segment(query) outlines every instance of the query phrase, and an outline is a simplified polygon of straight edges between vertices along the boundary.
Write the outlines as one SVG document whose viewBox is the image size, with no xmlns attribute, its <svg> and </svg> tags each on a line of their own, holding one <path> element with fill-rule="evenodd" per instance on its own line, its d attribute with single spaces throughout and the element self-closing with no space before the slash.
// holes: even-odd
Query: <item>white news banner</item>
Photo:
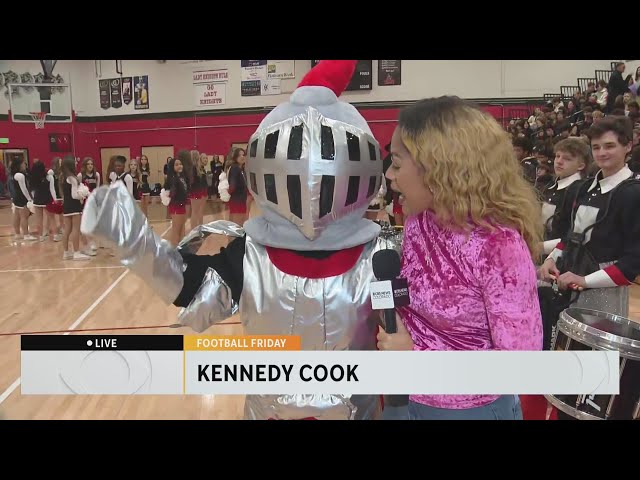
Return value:
<svg viewBox="0 0 640 480">
<path fill-rule="evenodd" d="M 116 351 L 60 351 L 29 350 L 21 352 L 21 394 L 284 394 L 288 393 L 415 394 L 619 394 L 619 355 L 617 351 L 514 352 L 496 351 L 441 352 L 317 351 Z"/>
</svg>

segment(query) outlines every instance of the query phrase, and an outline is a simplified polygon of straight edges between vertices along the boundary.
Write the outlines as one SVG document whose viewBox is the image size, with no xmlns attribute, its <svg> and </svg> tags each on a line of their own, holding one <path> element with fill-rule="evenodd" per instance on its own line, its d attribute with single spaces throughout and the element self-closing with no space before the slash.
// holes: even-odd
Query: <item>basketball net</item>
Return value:
<svg viewBox="0 0 640 480">
<path fill-rule="evenodd" d="M 37 129 L 43 129 L 45 124 L 47 112 L 30 112 L 30 114 L 34 122 L 36 130 Z"/>
</svg>

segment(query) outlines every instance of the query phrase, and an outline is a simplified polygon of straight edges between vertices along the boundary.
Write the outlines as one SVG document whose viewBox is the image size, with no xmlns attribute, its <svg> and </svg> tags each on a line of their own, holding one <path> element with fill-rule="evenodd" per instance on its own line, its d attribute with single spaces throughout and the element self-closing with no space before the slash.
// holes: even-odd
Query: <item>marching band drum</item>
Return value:
<svg viewBox="0 0 640 480">
<path fill-rule="evenodd" d="M 548 401 L 559 410 L 576 419 L 585 420 L 640 420 L 640 324 L 623 317 L 594 310 L 578 308 L 568 308 L 562 312 L 557 324 L 557 335 L 552 341 L 552 350 L 560 351 L 575 350 L 618 350 L 620 355 L 620 387 L 618 395 L 545 395 Z"/>
</svg>

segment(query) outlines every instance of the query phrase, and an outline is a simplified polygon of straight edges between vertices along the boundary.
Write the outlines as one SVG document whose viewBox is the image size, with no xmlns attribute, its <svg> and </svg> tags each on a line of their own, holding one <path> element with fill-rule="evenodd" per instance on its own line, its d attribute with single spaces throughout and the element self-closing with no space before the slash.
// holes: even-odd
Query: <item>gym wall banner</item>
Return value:
<svg viewBox="0 0 640 480">
<path fill-rule="evenodd" d="M 401 60 L 378 60 L 378 86 L 388 86 L 401 85 Z"/>
<path fill-rule="evenodd" d="M 127 105 L 131 104 L 132 98 L 132 77 L 123 77 L 122 80 L 122 96 L 123 102 Z"/>
<path fill-rule="evenodd" d="M 196 107 L 209 107 L 219 105 L 224 105 L 226 102 L 226 83 L 228 80 L 228 69 L 219 69 L 217 70 L 197 70 L 192 72 L 192 78 Z"/>
<path fill-rule="evenodd" d="M 103 80 L 99 80 L 99 85 L 100 105 L 102 109 L 109 109 L 111 104 L 110 95 L 110 82 L 107 78 Z"/>
<path fill-rule="evenodd" d="M 110 80 L 111 100 L 111 107 L 118 108 L 122 107 L 122 99 L 121 82 L 121 78 L 115 78 Z"/>
<path fill-rule="evenodd" d="M 133 76 L 134 90 L 134 98 L 135 110 L 149 109 L 149 87 L 148 76 L 147 75 L 143 76 Z"/>
</svg>

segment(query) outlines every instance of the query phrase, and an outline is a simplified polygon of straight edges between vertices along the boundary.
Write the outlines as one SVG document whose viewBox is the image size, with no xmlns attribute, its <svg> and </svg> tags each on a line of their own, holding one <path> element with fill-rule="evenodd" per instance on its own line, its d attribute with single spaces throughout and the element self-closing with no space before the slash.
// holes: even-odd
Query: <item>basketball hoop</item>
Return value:
<svg viewBox="0 0 640 480">
<path fill-rule="evenodd" d="M 30 112 L 30 114 L 34 122 L 36 130 L 37 129 L 43 129 L 45 124 L 47 113 L 45 112 Z"/>
</svg>

